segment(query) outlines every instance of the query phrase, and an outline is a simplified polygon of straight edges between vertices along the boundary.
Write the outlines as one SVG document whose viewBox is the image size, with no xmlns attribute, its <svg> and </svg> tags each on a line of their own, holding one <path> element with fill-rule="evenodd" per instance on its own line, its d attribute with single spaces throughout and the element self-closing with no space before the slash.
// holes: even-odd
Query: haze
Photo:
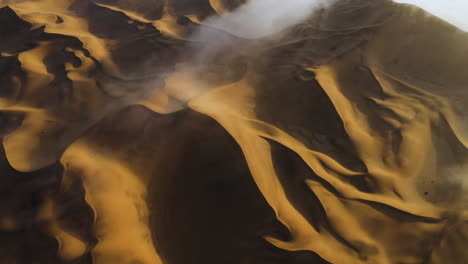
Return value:
<svg viewBox="0 0 468 264">
<path fill-rule="evenodd" d="M 454 0 L 450 1 L 436 0 L 397 0 L 394 2 L 407 3 L 412 4 L 418 6 L 435 15 L 455 25 L 464 31 L 468 31 L 468 19 L 466 15 L 468 12 L 468 1 L 464 0 Z"/>
</svg>

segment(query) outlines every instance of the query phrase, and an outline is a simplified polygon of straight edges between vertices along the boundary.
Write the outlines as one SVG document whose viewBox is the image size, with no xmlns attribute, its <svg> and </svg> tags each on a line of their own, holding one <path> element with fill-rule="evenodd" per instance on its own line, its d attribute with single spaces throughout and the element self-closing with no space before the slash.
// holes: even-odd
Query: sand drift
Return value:
<svg viewBox="0 0 468 264">
<path fill-rule="evenodd" d="M 247 264 L 306 263 L 359 264 L 468 264 L 468 76 L 468 33 L 414 6 L 383 0 L 290 1 L 246 0 L 0 0 L 0 198 L 0 263 L 194 264 L 203 263 Z"/>
</svg>

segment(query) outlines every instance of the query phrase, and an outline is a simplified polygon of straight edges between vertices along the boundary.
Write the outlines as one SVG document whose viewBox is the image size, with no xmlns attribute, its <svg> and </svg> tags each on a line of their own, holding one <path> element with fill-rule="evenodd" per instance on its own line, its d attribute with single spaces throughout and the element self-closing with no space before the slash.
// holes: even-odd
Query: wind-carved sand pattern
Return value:
<svg viewBox="0 0 468 264">
<path fill-rule="evenodd" d="M 468 34 L 414 6 L 383 0 L 292 1 L 254 0 L 95 0 L 0 0 L 0 135 L 3 144 L 0 153 L 0 263 L 195 264 L 201 263 L 266 264 L 284 263 L 383 264 L 467 264 L 468 228 L 468 148 L 468 74 Z"/>
</svg>

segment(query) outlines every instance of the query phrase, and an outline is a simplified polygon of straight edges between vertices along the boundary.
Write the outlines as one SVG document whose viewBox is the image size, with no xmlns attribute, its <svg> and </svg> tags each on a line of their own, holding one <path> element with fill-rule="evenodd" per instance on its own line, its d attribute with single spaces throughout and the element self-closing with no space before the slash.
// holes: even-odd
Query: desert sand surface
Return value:
<svg viewBox="0 0 468 264">
<path fill-rule="evenodd" d="M 19 264 L 307 264 L 461 264 L 468 262 L 468 33 L 415 6 L 384 0 L 277 1 L 255 0 L 0 0 L 0 231 L 0 264 Z"/>
</svg>

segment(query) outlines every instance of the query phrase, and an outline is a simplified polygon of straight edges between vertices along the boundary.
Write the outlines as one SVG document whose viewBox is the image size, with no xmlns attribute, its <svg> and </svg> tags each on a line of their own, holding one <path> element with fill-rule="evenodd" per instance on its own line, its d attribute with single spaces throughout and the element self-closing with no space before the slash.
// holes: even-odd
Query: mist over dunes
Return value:
<svg viewBox="0 0 468 264">
<path fill-rule="evenodd" d="M 418 7 L 385 0 L 284 1 L 264 0 L 0 0 L 0 234 L 0 263 L 195 264 L 201 263 L 252 264 L 309 263 L 356 264 L 467 264 L 468 228 L 468 89 L 468 33 Z"/>
</svg>

